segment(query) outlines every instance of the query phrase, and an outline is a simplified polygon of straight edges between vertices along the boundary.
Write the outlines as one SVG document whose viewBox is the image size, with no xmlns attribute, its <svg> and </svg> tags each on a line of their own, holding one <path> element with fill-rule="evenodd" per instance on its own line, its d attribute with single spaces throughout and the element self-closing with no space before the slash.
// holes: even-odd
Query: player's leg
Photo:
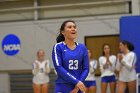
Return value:
<svg viewBox="0 0 140 93">
<path fill-rule="evenodd" d="M 109 76 L 109 81 L 110 89 L 111 93 L 116 93 L 116 78 L 114 74 L 113 76 Z"/>
<path fill-rule="evenodd" d="M 42 93 L 49 93 L 48 90 L 49 86 L 47 82 L 46 84 L 43 84 L 42 87 Z"/>
<path fill-rule="evenodd" d="M 136 80 L 126 83 L 128 84 L 128 87 L 129 93 L 136 93 Z"/>
<path fill-rule="evenodd" d="M 96 93 L 96 86 L 92 86 L 89 88 L 89 92 L 87 93 Z"/>
<path fill-rule="evenodd" d="M 89 89 L 89 93 L 96 93 L 96 81 L 91 81 L 90 84 Z"/>
<path fill-rule="evenodd" d="M 106 93 L 107 89 L 108 82 L 107 77 L 102 77 L 101 80 L 101 93 Z"/>
<path fill-rule="evenodd" d="M 110 88 L 111 93 L 116 93 L 116 82 L 111 82 L 110 84 L 109 82 Z"/>
<path fill-rule="evenodd" d="M 118 81 L 118 93 L 125 93 L 126 85 L 126 83 L 121 81 Z"/>
<path fill-rule="evenodd" d="M 33 84 L 34 93 L 41 93 L 41 85 L 39 84 Z"/>
<path fill-rule="evenodd" d="M 107 89 L 107 83 L 103 82 L 101 82 L 101 93 L 106 93 Z"/>
</svg>

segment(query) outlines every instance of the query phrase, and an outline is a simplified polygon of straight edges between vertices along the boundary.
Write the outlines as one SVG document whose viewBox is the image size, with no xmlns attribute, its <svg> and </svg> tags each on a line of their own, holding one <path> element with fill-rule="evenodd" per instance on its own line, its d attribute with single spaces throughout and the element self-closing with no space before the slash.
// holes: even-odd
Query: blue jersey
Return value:
<svg viewBox="0 0 140 93">
<path fill-rule="evenodd" d="M 56 82 L 57 83 L 70 83 L 75 85 L 80 81 L 84 81 L 87 76 L 89 71 L 89 67 L 88 52 L 86 47 L 85 46 L 85 45 L 77 43 L 75 44 L 77 45 L 75 49 L 73 50 L 69 49 L 65 43 L 64 42 L 60 42 L 60 43 L 55 44 L 53 48 L 52 54 L 52 58 L 54 66 L 56 70 L 58 76 Z"/>
</svg>

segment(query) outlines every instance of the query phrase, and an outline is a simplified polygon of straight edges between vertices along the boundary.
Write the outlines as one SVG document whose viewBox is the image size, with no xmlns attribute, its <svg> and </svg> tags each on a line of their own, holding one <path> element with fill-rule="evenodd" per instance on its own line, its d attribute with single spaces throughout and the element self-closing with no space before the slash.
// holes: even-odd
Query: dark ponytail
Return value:
<svg viewBox="0 0 140 93">
<path fill-rule="evenodd" d="M 122 44 L 127 46 L 127 47 L 129 51 L 133 51 L 134 49 L 134 48 L 133 44 L 128 41 L 124 40 L 125 41 L 121 41 Z"/>
<path fill-rule="evenodd" d="M 64 35 L 61 33 L 57 36 L 56 41 L 58 43 L 65 40 Z"/>
<path fill-rule="evenodd" d="M 62 41 L 65 41 L 65 38 L 63 34 L 62 35 L 62 30 L 63 32 L 66 25 L 66 23 L 71 22 L 75 24 L 75 21 L 71 20 L 67 20 L 63 22 L 60 28 L 60 30 L 59 34 L 56 39 L 57 44 L 58 43 Z"/>
</svg>

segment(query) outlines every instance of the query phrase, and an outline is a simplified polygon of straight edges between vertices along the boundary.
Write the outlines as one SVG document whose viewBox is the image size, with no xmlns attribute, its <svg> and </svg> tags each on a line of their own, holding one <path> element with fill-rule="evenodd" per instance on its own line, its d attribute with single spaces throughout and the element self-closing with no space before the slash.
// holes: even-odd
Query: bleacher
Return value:
<svg viewBox="0 0 140 93">
<path fill-rule="evenodd" d="M 10 78 L 10 87 L 11 93 L 33 93 L 32 80 L 33 75 L 32 75 L 31 71 L 26 71 L 28 72 L 24 71 L 26 72 L 16 72 L 18 73 L 14 72 L 9 74 Z M 49 93 L 53 93 L 54 89 L 54 85 L 56 76 L 54 72 L 53 71 L 52 69 L 49 75 L 50 79 L 49 86 Z"/>
</svg>

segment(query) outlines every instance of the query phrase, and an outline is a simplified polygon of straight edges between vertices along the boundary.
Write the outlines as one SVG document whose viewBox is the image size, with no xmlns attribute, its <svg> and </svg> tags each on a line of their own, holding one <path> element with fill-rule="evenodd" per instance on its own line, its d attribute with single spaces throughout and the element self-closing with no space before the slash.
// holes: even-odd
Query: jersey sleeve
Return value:
<svg viewBox="0 0 140 93">
<path fill-rule="evenodd" d="M 104 66 L 103 62 L 103 58 L 101 57 L 99 57 L 99 64 L 101 72 L 103 73 L 104 71 L 103 64 Z"/>
<path fill-rule="evenodd" d="M 50 72 L 50 64 L 49 60 L 46 60 L 45 66 L 45 70 L 46 74 L 49 74 Z"/>
<path fill-rule="evenodd" d="M 130 53 L 132 54 L 128 55 L 128 57 L 122 59 L 122 63 L 125 67 L 126 66 L 127 69 L 131 71 L 134 67 L 136 61 L 136 57 L 135 53 Z"/>
<path fill-rule="evenodd" d="M 96 72 L 95 71 L 97 68 L 97 60 L 94 60 L 90 62 L 90 65 L 89 63 L 91 70 L 90 68 L 90 73 Z"/>
<path fill-rule="evenodd" d="M 83 58 L 82 65 L 83 70 L 80 76 L 80 81 L 84 81 L 86 78 L 89 72 L 89 64 L 88 51 L 86 47 L 84 49 L 84 54 Z"/>
<path fill-rule="evenodd" d="M 39 71 L 38 67 L 37 69 L 36 67 L 36 63 L 34 61 L 32 64 L 32 73 L 33 75 L 37 75 L 37 74 Z"/>
<path fill-rule="evenodd" d="M 76 84 L 80 81 L 68 72 L 66 71 L 62 65 L 62 56 L 61 52 L 62 52 L 60 48 L 60 45 L 59 47 L 57 43 L 53 48 L 52 54 L 52 58 L 55 69 L 58 75 L 62 77 L 63 79 L 63 80 L 71 82 L 71 83 L 76 85 Z"/>
<path fill-rule="evenodd" d="M 116 56 L 112 56 L 111 62 L 112 60 L 112 65 L 110 69 L 112 70 L 110 71 L 113 71 L 114 73 L 116 65 L 116 60 L 117 62 Z"/>
<path fill-rule="evenodd" d="M 120 71 L 122 67 L 122 64 L 120 63 L 118 58 L 117 57 L 117 61 L 115 69 L 118 71 Z"/>
<path fill-rule="evenodd" d="M 93 68 L 96 69 L 97 69 L 97 60 L 94 60 Z"/>
</svg>

